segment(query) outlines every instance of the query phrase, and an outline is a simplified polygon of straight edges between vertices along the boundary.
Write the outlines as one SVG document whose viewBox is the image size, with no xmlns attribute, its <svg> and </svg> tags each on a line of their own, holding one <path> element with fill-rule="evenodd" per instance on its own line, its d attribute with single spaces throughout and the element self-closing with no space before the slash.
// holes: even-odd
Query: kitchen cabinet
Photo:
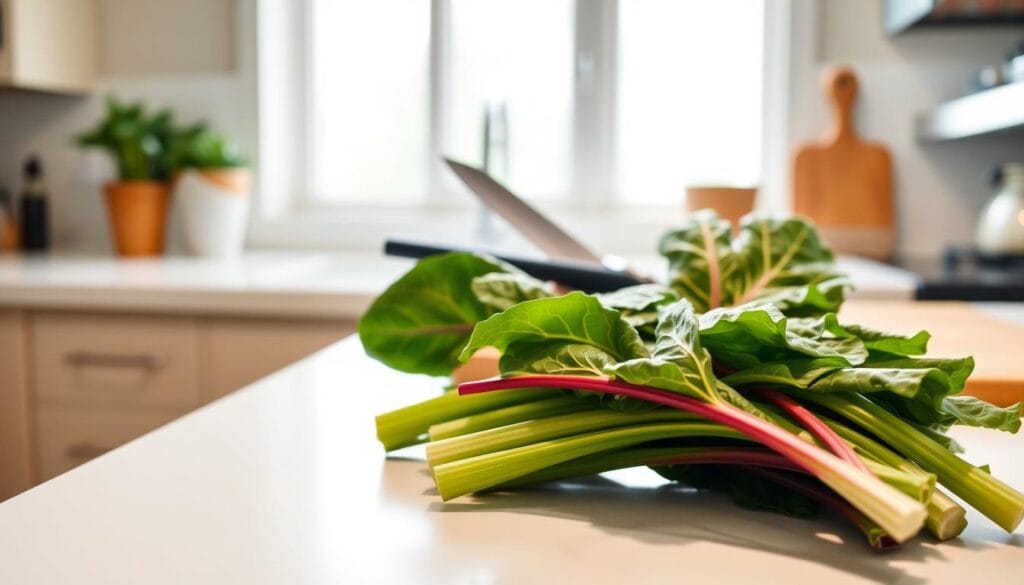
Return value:
<svg viewBox="0 0 1024 585">
<path fill-rule="evenodd" d="M 30 411 L 27 372 L 25 333 L 25 316 L 19 311 L 0 309 L 0 501 L 31 487 L 33 475 L 30 447 Z"/>
<path fill-rule="evenodd" d="M 281 368 L 353 332 L 356 322 L 344 319 L 285 318 L 60 310 L 0 310 L 0 429 L 0 501 L 70 469 Z"/>
<path fill-rule="evenodd" d="M 60 93 L 78 93 L 88 91 L 96 81 L 98 65 L 97 0 L 0 0 L 0 86 Z"/>
<path fill-rule="evenodd" d="M 300 359 L 354 331 L 355 324 L 340 324 L 336 322 L 294 321 L 275 319 L 256 319 L 218 318 L 209 322 L 203 329 L 205 369 L 208 373 L 204 387 L 206 399 L 213 400 L 249 384 L 266 375 Z"/>
</svg>

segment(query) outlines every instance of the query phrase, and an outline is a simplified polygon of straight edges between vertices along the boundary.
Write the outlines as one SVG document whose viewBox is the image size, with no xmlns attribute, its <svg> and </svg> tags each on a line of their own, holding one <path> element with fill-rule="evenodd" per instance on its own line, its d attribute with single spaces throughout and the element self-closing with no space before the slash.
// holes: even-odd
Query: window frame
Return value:
<svg viewBox="0 0 1024 585">
<path fill-rule="evenodd" d="M 480 208 L 444 178 L 442 165 L 430 164 L 428 190 L 421 202 L 398 204 L 330 203 L 314 200 L 305 184 L 310 162 L 306 132 L 310 108 L 305 83 L 310 73 L 309 20 L 312 0 L 250 0 L 242 11 L 242 53 L 254 56 L 241 74 L 253 94 L 254 141 L 250 146 L 256 170 L 250 242 L 259 247 L 379 249 L 382 234 L 415 231 L 425 237 L 448 237 L 455 233 L 476 233 Z M 616 45 L 600 40 L 615 37 L 618 0 L 576 0 L 576 77 L 574 96 L 573 150 L 574 166 L 569 197 L 537 205 L 597 248 L 629 253 L 634 245 L 622 233 L 646 233 L 663 229 L 667 217 L 682 217 L 682 202 L 652 205 L 625 202 L 614 197 Z M 763 112 L 787 113 L 791 55 L 790 34 L 795 22 L 814 22 L 816 12 L 805 3 L 788 0 L 766 0 L 765 5 Z M 444 116 L 446 109 L 443 72 L 446 57 L 450 8 L 448 0 L 431 0 L 429 76 L 430 96 L 430 127 L 429 160 L 439 160 L 445 140 Z M 788 151 L 788 115 L 763 115 L 761 179 L 758 207 L 779 211 L 789 208 L 785 158 Z M 591 64 L 589 80 L 580 78 L 587 59 Z M 614 217 L 618 229 L 607 230 L 608 217 Z M 650 252 L 648 243 L 636 250 Z"/>
</svg>

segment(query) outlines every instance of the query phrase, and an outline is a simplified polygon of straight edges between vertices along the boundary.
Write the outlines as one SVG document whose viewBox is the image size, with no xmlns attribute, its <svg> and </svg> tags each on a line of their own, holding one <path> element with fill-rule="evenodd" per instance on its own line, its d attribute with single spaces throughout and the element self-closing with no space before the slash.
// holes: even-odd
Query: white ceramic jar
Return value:
<svg viewBox="0 0 1024 585">
<path fill-rule="evenodd" d="M 174 197 L 180 207 L 185 244 L 190 253 L 201 256 L 230 256 L 240 254 L 244 248 L 247 229 L 250 201 L 250 177 L 247 169 L 239 167 L 218 169 L 185 169 L 176 180 Z"/>
</svg>

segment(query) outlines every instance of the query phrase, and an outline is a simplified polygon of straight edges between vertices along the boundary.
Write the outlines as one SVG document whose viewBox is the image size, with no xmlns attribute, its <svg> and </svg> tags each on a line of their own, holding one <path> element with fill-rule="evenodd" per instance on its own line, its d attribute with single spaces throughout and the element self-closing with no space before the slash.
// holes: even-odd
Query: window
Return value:
<svg viewBox="0 0 1024 585">
<path fill-rule="evenodd" d="M 672 0 L 310 0 L 294 3 L 259 0 L 276 5 L 274 14 L 261 6 L 259 31 L 261 191 L 273 199 L 268 208 L 319 213 L 371 208 L 385 214 L 404 210 L 470 207 L 438 159 L 444 154 L 485 168 L 520 195 L 546 207 L 588 209 L 680 206 L 687 183 L 749 185 L 760 181 L 765 11 L 764 1 L 683 2 Z M 271 26 L 290 28 L 289 41 L 275 48 L 265 36 Z"/>
</svg>

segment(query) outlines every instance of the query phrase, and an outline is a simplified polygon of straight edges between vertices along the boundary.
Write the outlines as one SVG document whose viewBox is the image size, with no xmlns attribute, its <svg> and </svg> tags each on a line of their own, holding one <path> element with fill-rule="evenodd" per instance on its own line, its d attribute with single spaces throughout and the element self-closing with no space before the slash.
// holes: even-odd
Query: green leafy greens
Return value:
<svg viewBox="0 0 1024 585">
<path fill-rule="evenodd" d="M 939 358 L 927 356 L 929 333 L 893 334 L 842 322 L 837 315 L 848 283 L 811 224 L 801 219 L 750 215 L 743 220 L 734 238 L 731 225 L 706 210 L 662 238 L 659 248 L 669 261 L 669 285 L 640 285 L 605 294 L 555 293 L 551 287 L 491 258 L 458 252 L 423 260 L 378 298 L 360 323 L 359 333 L 368 354 L 397 369 L 443 376 L 484 348 L 496 348 L 501 379 L 463 385 L 462 393 L 525 387 L 529 390 L 462 396 L 452 393 L 378 417 L 378 437 L 390 448 L 428 440 L 427 458 L 442 498 L 642 464 L 652 466 L 665 477 L 697 488 L 728 492 L 744 507 L 807 517 L 823 506 L 853 521 L 876 549 L 907 539 L 924 526 L 940 539 L 956 536 L 965 526 L 964 510 L 935 486 L 940 483 L 1011 532 L 1024 516 L 1024 495 L 954 455 L 955 443 L 945 432 L 955 424 L 1015 432 L 1020 428 L 1020 405 L 1001 407 L 961 394 L 974 365 L 972 358 Z"/>
</svg>

